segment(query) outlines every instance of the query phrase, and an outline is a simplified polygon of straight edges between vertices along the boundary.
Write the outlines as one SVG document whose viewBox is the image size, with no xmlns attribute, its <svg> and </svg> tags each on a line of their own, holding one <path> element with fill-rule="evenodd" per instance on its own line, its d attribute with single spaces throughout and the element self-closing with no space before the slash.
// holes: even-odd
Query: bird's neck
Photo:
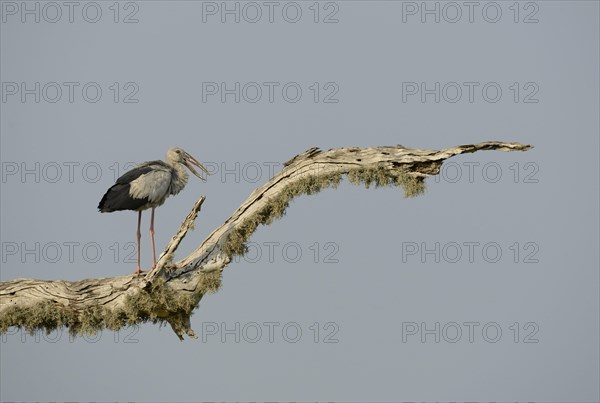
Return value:
<svg viewBox="0 0 600 403">
<path fill-rule="evenodd" d="M 172 179 L 171 184 L 171 194 L 176 194 L 180 192 L 184 188 L 188 181 L 189 175 L 186 169 L 181 165 L 181 164 L 177 163 L 172 165 L 176 173 Z"/>
</svg>

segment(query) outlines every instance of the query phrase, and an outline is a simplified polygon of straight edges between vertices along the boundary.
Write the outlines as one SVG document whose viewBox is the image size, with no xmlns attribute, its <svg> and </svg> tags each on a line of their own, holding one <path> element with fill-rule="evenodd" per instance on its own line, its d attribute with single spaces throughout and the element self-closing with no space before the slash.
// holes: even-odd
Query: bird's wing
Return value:
<svg viewBox="0 0 600 403">
<path fill-rule="evenodd" d="M 116 183 L 107 191 L 98 205 L 98 209 L 102 212 L 109 212 L 121 210 L 137 210 L 144 207 L 149 203 L 160 205 L 166 199 L 171 180 L 171 167 L 162 161 L 150 161 L 139 165 L 127 172 L 117 179 Z"/>
<path fill-rule="evenodd" d="M 155 161 L 151 161 L 142 163 L 133 168 L 125 173 L 116 180 L 116 184 L 127 184 L 133 181 L 142 175 L 146 174 L 151 171 L 157 167 L 163 167 L 168 168 L 167 164 L 159 160 Z"/>
<path fill-rule="evenodd" d="M 162 203 L 169 194 L 168 192 L 171 181 L 172 172 L 170 167 L 160 164 L 156 164 L 148 171 L 140 175 L 135 179 L 129 182 L 130 187 L 129 192 L 130 196 L 137 199 L 146 199 L 151 203 Z"/>
</svg>

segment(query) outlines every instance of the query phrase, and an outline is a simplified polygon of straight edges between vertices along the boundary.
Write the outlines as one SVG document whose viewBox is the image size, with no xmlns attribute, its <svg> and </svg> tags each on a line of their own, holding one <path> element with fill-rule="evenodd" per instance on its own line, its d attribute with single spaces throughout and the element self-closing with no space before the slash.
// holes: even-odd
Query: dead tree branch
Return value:
<svg viewBox="0 0 600 403">
<path fill-rule="evenodd" d="M 220 226 L 213 231 L 190 255 L 174 263 L 173 258 L 177 247 L 191 228 L 204 201 L 204 195 L 198 200 L 159 258 L 156 269 L 144 276 L 133 275 L 75 281 L 17 279 L 0 283 L 0 332 L 5 332 L 13 325 L 31 332 L 42 329 L 48 332 L 66 325 L 72 334 L 92 333 L 107 328 L 115 331 L 125 326 L 148 322 L 168 322 L 181 340 L 184 335 L 196 337 L 190 326 L 190 316 L 206 293 L 217 291 L 221 283 L 221 272 L 234 255 L 243 255 L 246 250 L 245 243 L 260 224 L 267 225 L 283 215 L 291 199 L 304 194 L 314 194 L 325 188 L 337 186 L 345 174 L 350 183 L 380 186 L 403 186 L 406 197 L 420 195 L 425 190 L 424 177 L 438 174 L 443 161 L 456 155 L 484 150 L 511 151 L 526 151 L 533 146 L 516 143 L 484 142 L 484 143 L 463 145 L 442 150 L 422 150 L 396 146 L 357 148 L 339 148 L 326 151 L 312 148 L 286 162 L 282 171 L 252 193 L 240 207 Z"/>
</svg>

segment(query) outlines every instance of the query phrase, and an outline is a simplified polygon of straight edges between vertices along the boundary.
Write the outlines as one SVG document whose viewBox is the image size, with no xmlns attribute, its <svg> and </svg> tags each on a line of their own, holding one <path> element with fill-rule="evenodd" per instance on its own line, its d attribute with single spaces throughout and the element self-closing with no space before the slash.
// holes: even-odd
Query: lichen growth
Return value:
<svg viewBox="0 0 600 403">
<path fill-rule="evenodd" d="M 420 195 L 424 193 L 426 189 L 424 177 L 416 176 L 412 176 L 404 174 L 403 175 L 399 175 L 394 178 L 394 185 L 403 187 L 405 197 L 415 197 Z"/>
<path fill-rule="evenodd" d="M 34 305 L 22 308 L 15 306 L 7 309 L 0 318 L 0 333 L 6 333 L 10 326 L 14 326 L 24 329 L 32 335 L 37 329 L 42 329 L 49 333 L 55 329 L 62 326 L 67 326 L 77 322 L 77 314 L 67 309 L 62 305 L 48 301 L 44 301 Z"/>
<path fill-rule="evenodd" d="M 9 327 L 14 326 L 23 329 L 31 334 L 42 328 L 47 333 L 64 326 L 68 328 L 71 335 L 76 336 L 86 334 L 93 334 L 106 328 L 115 331 L 127 326 L 135 325 L 147 322 L 160 323 L 168 322 L 172 325 L 181 325 L 182 317 L 189 317 L 197 306 L 204 294 L 218 291 L 221 284 L 221 273 L 217 272 L 203 273 L 196 293 L 186 294 L 172 291 L 168 285 L 163 279 L 158 279 L 147 289 L 142 289 L 126 297 L 123 305 L 117 309 L 109 309 L 100 305 L 95 305 L 83 310 L 76 310 L 66 305 L 46 300 L 27 307 L 13 307 L 6 309 L 0 317 L 0 333 L 6 333 Z"/>
<path fill-rule="evenodd" d="M 288 185 L 276 196 L 271 198 L 265 206 L 259 211 L 246 219 L 229 233 L 223 247 L 223 251 L 231 258 L 236 255 L 244 255 L 247 251 L 246 242 L 260 224 L 267 225 L 284 215 L 286 209 L 293 198 L 304 194 L 309 195 L 315 194 L 324 189 L 330 187 L 337 188 L 341 181 L 344 173 L 337 172 L 333 173 L 308 175 Z M 373 182 L 376 187 L 391 186 L 401 186 L 404 190 L 405 197 L 413 197 L 422 194 L 425 189 L 423 177 L 411 175 L 405 172 L 389 170 L 382 166 L 377 168 L 357 168 L 349 170 L 346 174 L 350 183 L 357 185 L 363 184 L 368 189 Z"/>
<path fill-rule="evenodd" d="M 425 192 L 425 186 L 423 177 L 411 175 L 404 172 L 393 172 L 381 166 L 376 168 L 358 169 L 350 171 L 347 175 L 349 182 L 356 185 L 362 184 L 368 189 L 374 183 L 375 187 L 398 186 L 403 187 L 405 197 L 415 197 Z"/>
</svg>

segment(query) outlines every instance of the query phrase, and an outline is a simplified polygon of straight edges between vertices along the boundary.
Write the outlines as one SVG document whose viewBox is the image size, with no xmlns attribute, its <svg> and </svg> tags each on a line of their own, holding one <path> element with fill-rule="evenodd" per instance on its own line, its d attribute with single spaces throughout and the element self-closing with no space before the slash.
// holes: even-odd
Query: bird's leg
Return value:
<svg viewBox="0 0 600 403">
<path fill-rule="evenodd" d="M 150 231 L 152 247 L 153 263 L 152 269 L 156 268 L 156 255 L 155 250 L 154 229 L 154 224 L 155 208 L 152 208 L 151 218 Z"/>
<path fill-rule="evenodd" d="M 139 275 L 142 271 L 140 265 L 140 248 L 141 232 L 140 227 L 141 229 L 141 218 L 142 212 L 141 209 L 138 213 L 138 217 L 137 236 L 137 269 L 135 273 Z"/>
</svg>

